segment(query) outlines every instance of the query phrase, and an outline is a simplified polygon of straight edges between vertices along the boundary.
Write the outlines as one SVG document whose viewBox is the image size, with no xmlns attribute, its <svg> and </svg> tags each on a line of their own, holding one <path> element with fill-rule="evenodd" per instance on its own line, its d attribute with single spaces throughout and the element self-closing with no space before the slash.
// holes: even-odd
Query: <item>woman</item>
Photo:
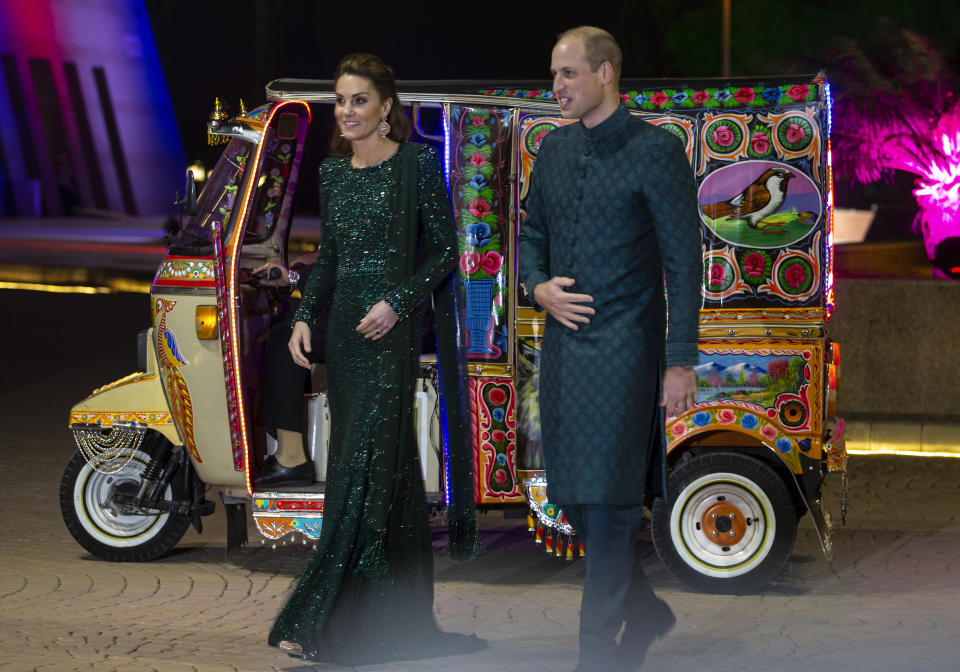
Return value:
<svg viewBox="0 0 960 672">
<path fill-rule="evenodd" d="M 442 392 L 446 400 L 450 478 L 450 553 L 455 559 L 472 560 L 480 552 L 472 495 L 472 458 L 463 422 L 462 367 L 457 367 L 457 314 L 452 271 L 456 262 L 456 244 L 447 192 L 436 151 L 429 147 L 404 143 L 410 124 L 401 108 L 391 70 L 375 55 L 354 53 L 340 61 L 335 76 L 337 134 L 332 143 L 335 156 L 321 166 L 322 244 L 288 343 L 292 356 L 300 366 L 310 366 L 305 354 L 311 352 L 310 324 L 332 300 L 326 339 L 327 376 L 332 423 L 326 482 L 324 522 L 316 552 L 270 634 L 269 643 L 306 658 L 354 665 L 465 652 L 482 646 L 481 640 L 440 632 L 433 618 L 432 550 L 424 493 L 412 422 L 413 385 L 418 371 L 417 305 L 432 291 L 436 311 Z"/>
</svg>

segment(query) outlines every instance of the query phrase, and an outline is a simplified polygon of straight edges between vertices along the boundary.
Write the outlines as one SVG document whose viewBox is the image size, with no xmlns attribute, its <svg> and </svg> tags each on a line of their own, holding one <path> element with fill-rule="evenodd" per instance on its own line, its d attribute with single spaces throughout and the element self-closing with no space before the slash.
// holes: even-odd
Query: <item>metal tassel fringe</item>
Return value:
<svg viewBox="0 0 960 672">
<path fill-rule="evenodd" d="M 107 433 L 99 428 L 74 428 L 73 432 L 77 446 L 93 469 L 104 474 L 117 473 L 125 467 L 142 443 L 146 427 L 136 423 L 116 422 Z"/>
</svg>

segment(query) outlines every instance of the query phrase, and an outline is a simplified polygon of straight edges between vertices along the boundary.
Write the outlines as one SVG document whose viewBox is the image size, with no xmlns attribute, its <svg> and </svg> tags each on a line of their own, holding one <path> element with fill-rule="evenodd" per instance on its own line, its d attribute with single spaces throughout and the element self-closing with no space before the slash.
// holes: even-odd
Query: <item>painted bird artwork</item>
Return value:
<svg viewBox="0 0 960 672">
<path fill-rule="evenodd" d="M 759 224 L 763 219 L 777 212 L 783 205 L 786 199 L 789 180 L 794 177 L 794 173 L 782 168 L 771 168 L 762 173 L 758 178 L 741 192 L 729 200 L 701 206 L 701 210 L 709 217 L 715 220 L 727 216 L 745 221 L 749 228 L 760 229 Z"/>
</svg>

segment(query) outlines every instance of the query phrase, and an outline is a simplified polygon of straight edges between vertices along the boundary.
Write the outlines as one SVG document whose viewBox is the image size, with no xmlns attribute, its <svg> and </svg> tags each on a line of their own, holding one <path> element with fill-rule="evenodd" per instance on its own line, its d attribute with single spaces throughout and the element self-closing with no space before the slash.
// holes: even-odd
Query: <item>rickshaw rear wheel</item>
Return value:
<svg viewBox="0 0 960 672">
<path fill-rule="evenodd" d="M 653 542 L 660 559 L 672 573 L 691 587 L 705 592 L 730 594 L 754 592 L 762 588 L 781 571 L 795 545 L 798 514 L 787 483 L 772 467 L 758 459 L 740 454 L 720 452 L 699 455 L 679 464 L 668 479 L 669 503 L 659 498 L 653 505 L 651 530 Z"/>
<path fill-rule="evenodd" d="M 139 490 L 140 476 L 151 457 L 141 450 L 136 450 L 126 464 L 117 472 L 108 474 L 96 471 L 78 449 L 69 460 L 61 480 L 60 499 L 62 516 L 70 533 L 82 547 L 95 556 L 109 561 L 126 562 L 150 561 L 162 556 L 175 546 L 191 524 L 187 516 L 159 510 L 129 507 L 112 502 L 112 495 L 118 491 L 127 494 L 135 494 Z M 176 491 L 178 479 L 174 478 L 161 495 L 164 500 L 180 499 L 182 494 Z"/>
</svg>

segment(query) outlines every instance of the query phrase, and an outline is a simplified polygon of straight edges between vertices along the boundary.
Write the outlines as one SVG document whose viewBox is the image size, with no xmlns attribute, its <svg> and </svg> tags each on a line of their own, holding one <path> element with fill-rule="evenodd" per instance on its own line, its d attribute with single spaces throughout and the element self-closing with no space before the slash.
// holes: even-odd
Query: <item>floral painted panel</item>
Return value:
<svg viewBox="0 0 960 672">
<path fill-rule="evenodd" d="M 511 111 L 507 109 L 451 106 L 451 163 L 450 184 L 458 234 L 459 265 L 466 292 L 467 355 L 470 360 L 507 363 L 511 351 L 508 344 L 509 265 L 507 261 L 513 252 L 509 173 Z"/>
</svg>

